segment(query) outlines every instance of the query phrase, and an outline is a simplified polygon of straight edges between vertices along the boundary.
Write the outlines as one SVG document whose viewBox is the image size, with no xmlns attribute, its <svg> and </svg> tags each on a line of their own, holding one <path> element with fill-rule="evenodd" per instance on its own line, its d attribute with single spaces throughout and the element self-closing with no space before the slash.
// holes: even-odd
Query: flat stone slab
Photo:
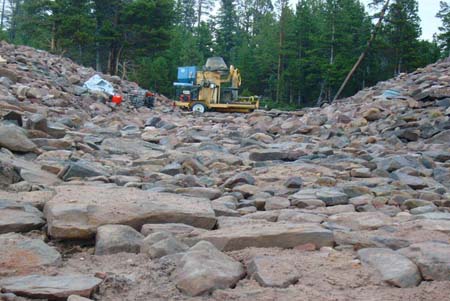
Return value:
<svg viewBox="0 0 450 301">
<path fill-rule="evenodd" d="M 347 227 L 353 230 L 374 230 L 379 228 L 383 226 L 391 225 L 393 222 L 392 218 L 380 212 L 346 212 L 333 215 L 328 218 L 328 222 L 331 222 L 343 226 Z"/>
<path fill-rule="evenodd" d="M 43 217 L 43 213 L 36 208 L 30 205 L 26 204 L 22 204 L 12 201 L 8 201 L 0 200 L 0 234 L 12 232 L 25 232 L 40 228 L 45 224 Z"/>
<path fill-rule="evenodd" d="M 216 223 L 216 218 L 209 200 L 202 198 L 196 198 L 167 193 L 157 193 L 140 190 L 135 188 L 87 186 L 61 186 L 56 189 L 56 196 L 45 204 L 44 212 L 48 223 L 48 232 L 52 237 L 62 239 L 91 239 L 99 226 L 109 224 L 119 224 L 128 225 L 139 230 L 142 225 L 152 223 L 181 223 L 205 229 L 212 229 Z"/>
<path fill-rule="evenodd" d="M 0 163 L 9 165 L 13 166 L 18 170 L 20 170 L 20 174 L 22 178 L 26 181 L 31 184 L 51 186 L 59 184 L 61 181 L 56 175 L 41 169 L 41 166 L 38 164 L 4 153 L 0 153 Z"/>
<path fill-rule="evenodd" d="M 285 261 L 280 261 L 280 259 L 275 256 L 257 256 L 251 260 L 248 266 L 248 274 L 259 283 L 262 287 L 274 287 L 285 288 L 299 281 L 300 275 L 299 271 L 289 262 Z"/>
<path fill-rule="evenodd" d="M 33 206 L 39 209 L 43 209 L 46 202 L 51 199 L 54 195 L 54 191 L 42 191 L 20 192 L 14 192 L 0 191 L 0 199 L 5 200 L 14 201 L 21 204 L 28 204 Z"/>
<path fill-rule="evenodd" d="M 418 268 L 410 259 L 392 250 L 383 248 L 368 248 L 366 249 L 362 249 L 358 251 L 358 256 L 362 262 L 378 271 L 381 276 L 382 280 L 394 286 L 404 288 L 417 286 L 421 281 L 421 276 Z"/>
<path fill-rule="evenodd" d="M 209 231 L 193 239 L 197 241 L 205 240 L 210 242 L 216 246 L 220 251 L 228 251 L 239 250 L 251 247 L 268 248 L 272 247 L 287 248 L 293 248 L 296 246 L 309 243 L 313 244 L 318 248 L 325 246 L 334 246 L 334 238 L 332 232 L 314 224 L 301 224 L 279 223 L 274 223 L 264 222 L 266 223 L 251 224 L 229 227 L 213 231 Z"/>
<path fill-rule="evenodd" d="M 0 287 L 2 291 L 9 293 L 13 293 L 19 296 L 37 299 L 60 300 L 66 300 L 71 295 L 78 295 L 84 297 L 90 297 L 93 291 L 102 281 L 101 279 L 95 277 L 79 275 L 51 276 L 31 275 L 30 276 L 20 277 L 13 277 L 0 280 Z"/>
<path fill-rule="evenodd" d="M 6 234 L 0 235 L 0 276 L 9 275 L 20 275 L 46 266 L 57 265 L 61 264 L 61 256 L 58 251 L 41 240 L 37 239 L 32 239 L 15 233 Z"/>
</svg>

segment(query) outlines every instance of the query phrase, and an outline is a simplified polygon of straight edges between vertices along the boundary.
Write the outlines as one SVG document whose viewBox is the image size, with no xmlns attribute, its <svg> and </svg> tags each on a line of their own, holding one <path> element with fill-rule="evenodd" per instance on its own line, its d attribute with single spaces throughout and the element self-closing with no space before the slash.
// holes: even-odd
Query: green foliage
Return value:
<svg viewBox="0 0 450 301">
<path fill-rule="evenodd" d="M 65 55 L 82 64 L 93 66 L 98 70 L 135 80 L 143 86 L 168 95 L 173 95 L 173 86 L 178 66 L 193 65 L 202 67 L 208 57 L 215 55 L 224 57 L 227 64 L 237 66 L 241 71 L 243 82 L 242 95 L 259 95 L 266 99 L 261 103 L 270 107 L 290 109 L 314 105 L 320 100 L 330 100 L 366 46 L 374 27 L 373 17 L 369 15 L 361 1 L 357 0 L 298 0 L 294 6 L 286 0 L 206 0 L 13 0 L 6 19 L 7 32 L 12 42 L 28 45 Z M 419 24 L 417 0 L 396 0 L 391 2 L 382 28 L 365 59 L 343 92 L 343 96 L 352 95 L 360 89 L 391 77 L 401 72 L 407 72 L 433 62 L 441 56 L 441 48 L 447 57 L 450 53 L 450 6 L 447 1 L 441 1 L 441 9 L 437 16 L 442 20 L 441 32 L 433 42 L 420 40 L 421 30 Z M 373 0 L 374 5 L 382 6 L 385 0 Z M 215 6 L 219 8 L 216 16 L 211 16 Z"/>
<path fill-rule="evenodd" d="M 446 57 L 450 56 L 450 4 L 446 1 L 440 1 L 440 9 L 437 15 L 437 17 L 441 19 L 442 25 L 439 27 L 440 33 L 437 37 L 440 48 L 442 49 L 443 53 Z"/>
</svg>

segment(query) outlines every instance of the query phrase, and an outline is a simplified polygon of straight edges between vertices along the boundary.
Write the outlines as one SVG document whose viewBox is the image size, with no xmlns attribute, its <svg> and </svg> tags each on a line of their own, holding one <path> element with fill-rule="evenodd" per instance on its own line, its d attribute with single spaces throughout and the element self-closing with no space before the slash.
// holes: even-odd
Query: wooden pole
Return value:
<svg viewBox="0 0 450 301">
<path fill-rule="evenodd" d="M 366 56 L 372 45 L 373 41 L 374 41 L 379 30 L 381 28 L 382 22 L 384 18 L 390 2 L 390 0 L 387 0 L 382 9 L 380 15 L 378 22 L 375 27 L 374 31 L 373 31 L 365 49 L 349 73 L 338 91 L 335 96 L 333 100 L 333 102 L 337 100 L 343 91 L 353 75 L 356 71 Z"/>
</svg>

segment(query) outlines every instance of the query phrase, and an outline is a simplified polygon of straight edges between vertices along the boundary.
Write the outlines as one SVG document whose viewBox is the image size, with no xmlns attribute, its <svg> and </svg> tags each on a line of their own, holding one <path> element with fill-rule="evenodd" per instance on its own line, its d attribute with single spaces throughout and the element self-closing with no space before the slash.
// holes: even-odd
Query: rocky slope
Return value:
<svg viewBox="0 0 450 301">
<path fill-rule="evenodd" d="M 248 115 L 209 113 L 199 116 L 173 109 L 169 103 L 160 101 L 154 110 L 133 108 L 128 101 L 118 108 L 104 101 L 106 96 L 89 94 L 81 85 L 96 72 L 76 65 L 69 60 L 29 48 L 1 43 L 0 54 L 8 62 L 0 67 L 0 186 L 0 284 L 2 300 L 48 299 L 53 300 L 228 300 L 446 300 L 450 286 L 450 62 L 444 61 L 398 77 L 328 106 L 296 112 L 258 111 Z M 139 88 L 133 83 L 102 75 L 114 84 L 116 90 L 127 97 Z"/>
</svg>

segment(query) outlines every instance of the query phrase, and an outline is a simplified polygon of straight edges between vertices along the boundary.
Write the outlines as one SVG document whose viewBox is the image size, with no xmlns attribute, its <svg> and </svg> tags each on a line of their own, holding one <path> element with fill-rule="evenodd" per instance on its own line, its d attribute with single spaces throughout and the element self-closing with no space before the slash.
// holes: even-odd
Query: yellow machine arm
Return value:
<svg viewBox="0 0 450 301">
<path fill-rule="evenodd" d="M 231 81 L 233 89 L 234 88 L 239 88 L 241 85 L 242 81 L 240 71 L 232 65 L 230 67 L 230 71 L 228 77 L 224 80 L 221 81 L 222 83 L 229 82 Z"/>
</svg>

